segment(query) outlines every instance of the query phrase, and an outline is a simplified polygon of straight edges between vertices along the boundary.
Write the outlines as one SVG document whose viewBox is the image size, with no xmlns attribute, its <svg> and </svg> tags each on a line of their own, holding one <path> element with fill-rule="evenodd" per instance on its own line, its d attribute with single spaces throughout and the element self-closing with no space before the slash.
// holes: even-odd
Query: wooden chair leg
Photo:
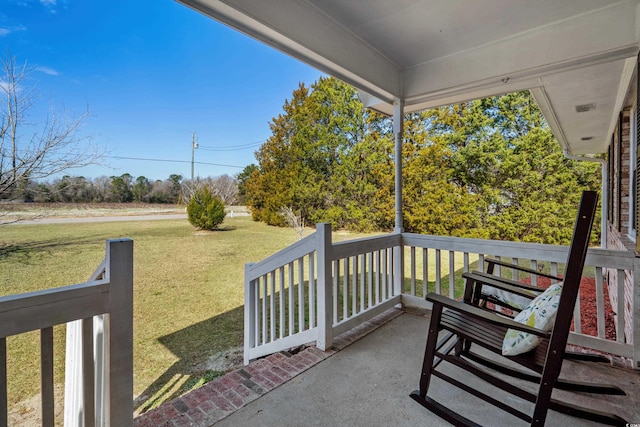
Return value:
<svg viewBox="0 0 640 427">
<path fill-rule="evenodd" d="M 430 382 L 438 339 L 438 326 L 440 322 L 442 311 L 442 306 L 438 305 L 434 305 L 432 312 L 427 336 L 427 340 L 421 373 L 419 393 L 419 397 L 425 398 Z"/>
</svg>

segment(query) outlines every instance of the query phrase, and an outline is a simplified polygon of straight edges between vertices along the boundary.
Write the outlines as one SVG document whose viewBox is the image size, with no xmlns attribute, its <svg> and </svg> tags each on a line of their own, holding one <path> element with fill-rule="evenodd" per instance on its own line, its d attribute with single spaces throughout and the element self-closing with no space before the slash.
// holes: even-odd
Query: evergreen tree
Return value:
<svg viewBox="0 0 640 427">
<path fill-rule="evenodd" d="M 529 91 L 505 95 L 463 103 L 406 115 L 403 142 L 403 194 L 404 230 L 411 232 L 561 244 L 568 243 L 574 215 L 572 211 L 583 189 L 598 189 L 598 164 L 566 160 Z M 258 166 L 243 178 L 244 191 L 254 219 L 274 225 L 285 225 L 279 210 L 286 206 L 299 213 L 306 223 L 330 222 L 336 227 L 360 231 L 391 230 L 394 224 L 394 144 L 390 119 L 364 109 L 353 88 L 333 78 L 322 78 L 308 89 L 302 83 L 271 124 L 272 136 L 257 152 Z"/>
<path fill-rule="evenodd" d="M 224 210 L 225 206 L 221 199 L 213 194 L 205 184 L 194 192 L 187 206 L 188 221 L 195 227 L 205 230 L 215 230 L 223 221 L 226 214 Z"/>
</svg>

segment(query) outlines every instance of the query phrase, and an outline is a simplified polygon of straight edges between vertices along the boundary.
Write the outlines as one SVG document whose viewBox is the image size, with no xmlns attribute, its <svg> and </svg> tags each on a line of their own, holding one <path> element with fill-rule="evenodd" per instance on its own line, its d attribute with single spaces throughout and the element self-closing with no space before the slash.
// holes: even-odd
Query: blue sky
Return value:
<svg viewBox="0 0 640 427">
<path fill-rule="evenodd" d="M 0 45 L 3 56 L 8 50 L 21 63 L 25 61 L 36 69 L 31 76 L 40 96 L 28 119 L 33 124 L 43 120 L 50 101 L 72 113 L 83 113 L 88 105 L 91 115 L 83 129 L 84 134 L 92 136 L 93 142 L 108 151 L 107 166 L 95 166 L 69 171 L 70 175 L 90 177 L 130 174 L 155 179 L 165 179 L 174 172 L 188 178 L 191 174 L 191 138 L 194 131 L 200 147 L 195 153 L 195 175 L 200 177 L 239 173 L 247 164 L 255 163 L 254 151 L 270 135 L 269 122 L 282 111 L 282 106 L 301 81 L 309 85 L 322 76 L 320 72 L 190 9 L 172 0 L 0 0 Z M 117 159 L 112 157 L 179 160 L 185 163 Z"/>
</svg>

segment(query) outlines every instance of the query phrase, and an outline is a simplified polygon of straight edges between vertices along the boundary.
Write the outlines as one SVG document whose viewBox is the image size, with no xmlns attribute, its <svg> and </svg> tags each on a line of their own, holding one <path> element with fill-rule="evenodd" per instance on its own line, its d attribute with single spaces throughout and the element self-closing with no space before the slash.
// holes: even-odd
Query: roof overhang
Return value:
<svg viewBox="0 0 640 427">
<path fill-rule="evenodd" d="M 598 153 L 605 151 L 634 74 L 640 45 L 640 0 L 539 0 L 532 2 L 516 2 L 512 0 L 366 0 L 177 0 L 182 3 L 358 88 L 366 106 L 387 114 L 392 114 L 394 101 L 403 101 L 406 112 L 528 89 L 532 91 L 560 144 L 572 154 Z M 595 107 L 581 112 L 587 104 Z"/>
</svg>

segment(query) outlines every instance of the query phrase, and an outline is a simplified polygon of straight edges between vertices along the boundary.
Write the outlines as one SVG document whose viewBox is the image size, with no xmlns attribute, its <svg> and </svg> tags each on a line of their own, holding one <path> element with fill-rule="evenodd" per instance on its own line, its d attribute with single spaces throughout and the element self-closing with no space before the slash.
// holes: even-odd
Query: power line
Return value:
<svg viewBox="0 0 640 427">
<path fill-rule="evenodd" d="M 158 162 L 177 163 L 191 163 L 191 161 L 182 160 L 166 159 L 141 158 L 135 157 L 111 156 L 105 156 L 103 157 L 114 159 L 127 160 L 150 161 Z M 246 168 L 243 166 L 221 164 L 204 162 L 200 162 L 196 161 L 195 164 L 215 166 L 228 167 L 243 169 Z"/>
<path fill-rule="evenodd" d="M 216 147 L 199 145 L 199 148 L 208 151 L 240 151 L 259 146 L 265 143 L 268 140 L 263 140 L 255 142 L 246 144 L 232 146 L 220 147 Z"/>
</svg>

